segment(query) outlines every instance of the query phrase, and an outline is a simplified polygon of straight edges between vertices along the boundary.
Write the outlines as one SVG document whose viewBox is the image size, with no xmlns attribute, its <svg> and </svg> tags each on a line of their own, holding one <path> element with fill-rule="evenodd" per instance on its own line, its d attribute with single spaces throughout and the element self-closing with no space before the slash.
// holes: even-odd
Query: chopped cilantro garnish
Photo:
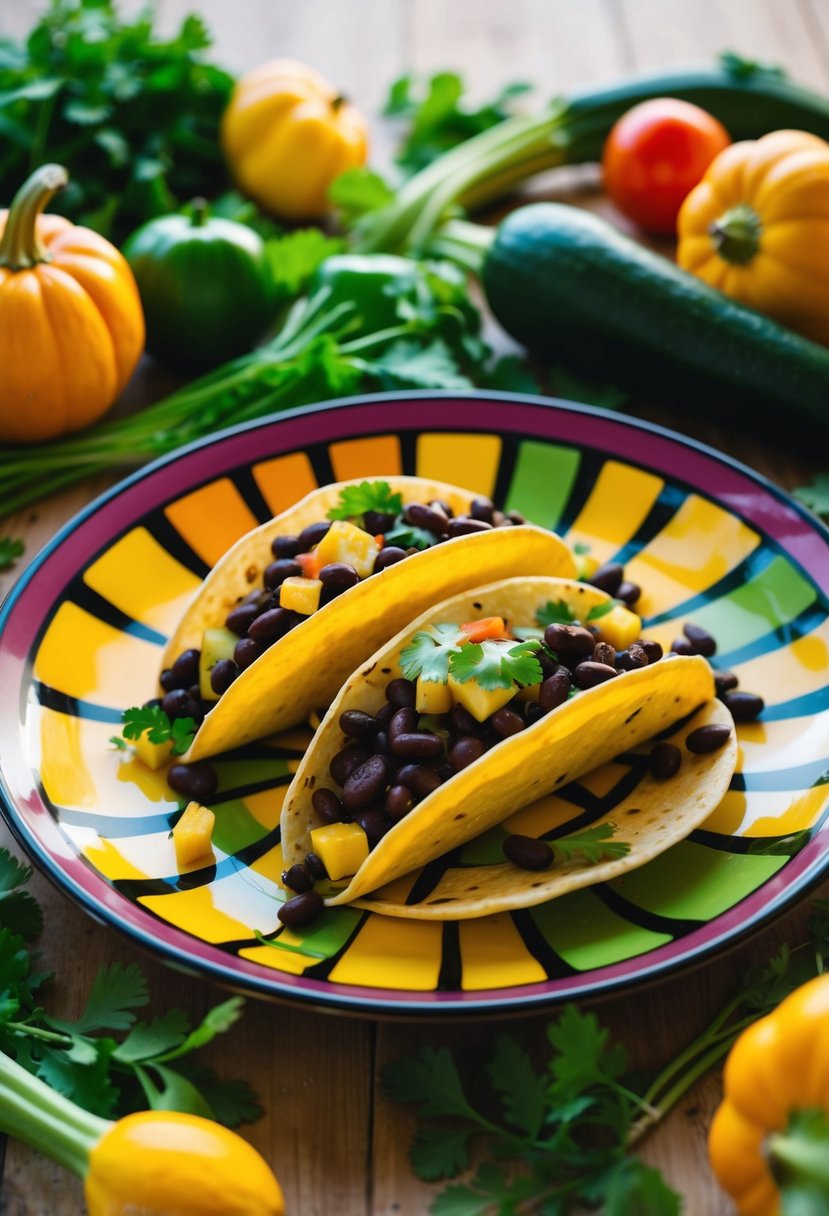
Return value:
<svg viewBox="0 0 829 1216">
<path fill-rule="evenodd" d="M 446 683 L 448 678 L 450 658 L 460 650 L 459 639 L 463 636 L 458 626 L 449 624 L 438 624 L 417 633 L 410 644 L 403 650 L 400 660 L 400 666 L 404 676 L 412 681 L 420 676 L 427 682 Z"/>
<path fill-rule="evenodd" d="M 24 550 L 24 545 L 22 540 L 5 536 L 0 536 L 0 570 L 4 570 L 9 568 L 14 564 L 15 560 L 23 554 Z"/>
<path fill-rule="evenodd" d="M 437 542 L 437 538 L 433 533 L 419 527 L 410 525 L 404 522 L 394 527 L 385 534 L 386 543 L 403 548 L 408 548 L 412 547 L 424 550 L 432 546 Z"/>
<path fill-rule="evenodd" d="M 578 556 L 583 556 L 591 552 L 591 546 L 585 542 L 578 541 L 573 544 L 573 553 Z"/>
<path fill-rule="evenodd" d="M 620 605 L 620 601 L 613 599 L 601 604 L 596 605 L 589 610 L 585 621 L 590 622 L 596 621 L 609 613 L 615 608 Z"/>
<path fill-rule="evenodd" d="M 596 864 L 601 861 L 619 858 L 629 853 L 630 847 L 627 843 L 610 840 L 615 834 L 618 828 L 611 822 L 598 824 L 578 834 L 549 841 L 559 860 L 569 860 L 579 855 L 590 864 Z"/>
<path fill-rule="evenodd" d="M 125 739 L 137 740 L 146 732 L 149 742 L 159 744 L 169 741 L 173 742 L 172 755 L 180 755 L 186 752 L 191 744 L 197 728 L 195 720 L 189 717 L 171 720 L 161 707 L 157 706 L 134 707 L 124 711 L 122 733 Z"/>
<path fill-rule="evenodd" d="M 473 679 L 485 691 L 509 687 L 515 683 L 524 686 L 539 684 L 542 679 L 542 668 L 535 652 L 539 649 L 539 642 L 533 638 L 507 647 L 501 642 L 488 640 L 480 644 L 468 644 L 449 656 L 449 669 L 452 676 L 462 684 Z"/>
<path fill-rule="evenodd" d="M 576 618 L 569 606 L 563 599 L 555 601 L 549 601 L 537 611 L 536 618 L 540 626 L 545 627 L 551 624 L 571 624 L 576 622 Z"/>
<path fill-rule="evenodd" d="M 371 511 L 396 516 L 402 510 L 403 502 L 401 493 L 393 493 L 388 483 L 384 481 L 364 481 L 358 485 L 346 486 L 340 493 L 339 503 L 328 512 L 328 520 L 352 520 L 361 518 L 366 512 Z"/>
</svg>

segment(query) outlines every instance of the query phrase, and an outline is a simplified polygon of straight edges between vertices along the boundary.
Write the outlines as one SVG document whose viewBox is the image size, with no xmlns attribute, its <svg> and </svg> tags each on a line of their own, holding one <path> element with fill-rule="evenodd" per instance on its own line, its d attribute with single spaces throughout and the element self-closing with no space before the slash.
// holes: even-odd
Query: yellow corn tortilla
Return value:
<svg viewBox="0 0 829 1216">
<path fill-rule="evenodd" d="M 619 676 L 592 689 L 585 690 L 516 735 L 506 738 L 421 801 L 380 840 L 345 888 L 325 901 L 330 905 L 346 904 L 417 870 L 438 857 L 476 837 L 538 799 L 660 733 L 714 699 L 713 673 L 704 658 L 676 656 Z M 347 709 L 376 713 L 384 703 L 387 682 L 402 675 L 398 658 L 417 632 L 433 624 L 462 622 L 501 615 L 511 628 L 537 625 L 536 611 L 549 601 L 564 601 L 577 619 L 584 620 L 591 609 L 610 599 L 595 587 L 563 579 L 530 577 L 507 579 L 457 595 L 421 615 L 352 675 L 327 713 L 288 790 L 281 817 L 282 847 L 287 866 L 301 860 L 310 850 L 310 830 L 320 825 L 311 800 L 315 788 L 330 786 L 329 764 L 347 741 L 339 727 L 339 716 Z M 457 908 L 446 914 L 455 919 Z"/>
<path fill-rule="evenodd" d="M 240 675 L 207 714 L 183 760 L 191 763 L 304 722 L 312 710 L 328 706 L 352 671 L 403 626 L 429 606 L 467 588 L 516 573 L 572 576 L 576 572 L 571 552 L 560 538 L 546 530 L 526 524 L 454 538 L 394 565 L 351 588 L 292 629 Z M 328 511 L 338 504 L 342 487 L 361 483 L 359 479 L 327 485 L 305 496 L 298 504 L 243 536 L 223 556 L 204 581 L 166 647 L 161 668 L 168 667 L 183 650 L 201 647 L 204 629 L 223 625 L 228 613 L 261 579 L 262 571 L 272 560 L 271 543 L 276 536 L 296 534 L 309 524 L 327 518 Z M 385 477 L 393 492 L 402 494 L 404 503 L 444 499 L 456 514 L 467 511 L 475 494 L 454 486 L 420 477 Z"/>
</svg>

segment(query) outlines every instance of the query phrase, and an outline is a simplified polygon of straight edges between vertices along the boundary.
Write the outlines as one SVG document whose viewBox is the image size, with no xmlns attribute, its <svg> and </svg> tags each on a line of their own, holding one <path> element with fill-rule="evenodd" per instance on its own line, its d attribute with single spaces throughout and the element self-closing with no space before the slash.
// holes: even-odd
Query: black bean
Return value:
<svg viewBox="0 0 829 1216">
<path fill-rule="evenodd" d="M 375 716 L 377 722 L 382 729 L 387 729 L 391 719 L 396 711 L 395 706 L 387 702 L 377 712 Z"/>
<path fill-rule="evenodd" d="M 523 869 L 538 871 L 546 869 L 552 865 L 554 858 L 553 849 L 543 841 L 524 835 L 514 834 L 509 836 L 503 841 L 502 848 L 504 854 L 511 863 Z"/>
<path fill-rule="evenodd" d="M 283 636 L 288 632 L 294 623 L 294 614 L 285 608 L 278 607 L 267 610 L 253 621 L 248 630 L 248 637 L 259 643 L 269 644 Z"/>
<path fill-rule="evenodd" d="M 650 665 L 660 660 L 663 656 L 663 648 L 660 643 L 653 640 L 640 638 L 637 644 L 643 649 L 648 659 Z"/>
<path fill-rule="evenodd" d="M 344 784 L 342 799 L 347 810 L 353 812 L 365 809 L 380 798 L 388 782 L 388 768 L 384 757 L 376 755 L 369 757 L 364 763 L 350 773 Z"/>
<path fill-rule="evenodd" d="M 594 635 L 587 629 L 581 626 L 554 623 L 546 627 L 544 638 L 545 642 L 561 661 L 566 661 L 571 658 L 585 658 L 593 653 L 596 642 Z"/>
<path fill-rule="evenodd" d="M 641 587 L 637 584 L 631 581 L 623 580 L 616 592 L 616 598 L 620 600 L 626 605 L 631 608 L 637 603 L 642 593 Z"/>
<path fill-rule="evenodd" d="M 611 666 L 615 666 L 616 662 L 616 652 L 613 646 L 605 642 L 601 641 L 595 644 L 592 656 L 593 661 Z"/>
<path fill-rule="evenodd" d="M 161 704 L 162 709 L 167 716 L 172 719 L 191 717 L 198 719 L 202 716 L 199 702 L 193 698 L 186 689 L 174 689 L 163 697 Z"/>
<path fill-rule="evenodd" d="M 252 663 L 264 653 L 264 647 L 251 638 L 242 638 L 236 645 L 233 658 L 236 665 L 243 670 L 250 666 Z"/>
<path fill-rule="evenodd" d="M 449 713 L 449 721 L 450 727 L 454 732 L 464 735 L 473 735 L 477 734 L 481 726 L 463 706 L 454 706 Z"/>
<path fill-rule="evenodd" d="M 278 918 L 285 927 L 293 929 L 303 927 L 318 918 L 324 909 L 324 902 L 322 896 L 314 889 L 295 896 L 281 905 L 277 913 Z"/>
<path fill-rule="evenodd" d="M 756 694 L 746 691 L 726 691 L 722 697 L 723 702 L 731 713 L 736 722 L 748 722 L 753 721 L 758 717 L 765 707 L 764 699 Z"/>
<path fill-rule="evenodd" d="M 311 852 L 304 858 L 304 863 L 314 879 L 318 881 L 324 880 L 328 878 L 328 874 L 325 866 L 321 858 L 315 853 Z"/>
<path fill-rule="evenodd" d="M 385 547 L 379 551 L 375 560 L 372 572 L 377 573 L 405 559 L 407 556 L 406 550 L 394 545 Z"/>
<path fill-rule="evenodd" d="M 490 499 L 479 495 L 472 500 L 469 511 L 469 516 L 474 520 L 480 521 L 491 524 L 494 510 L 494 504 Z"/>
<path fill-rule="evenodd" d="M 536 658 L 538 659 L 542 672 L 542 677 L 545 678 L 552 674 L 559 666 L 556 660 L 551 657 L 544 649 L 536 652 Z"/>
<path fill-rule="evenodd" d="M 360 576 L 352 565 L 342 562 L 334 562 L 323 566 L 319 572 L 319 578 L 326 590 L 335 589 L 341 592 L 351 588 L 360 582 Z"/>
<path fill-rule="evenodd" d="M 162 698 L 152 698 L 145 702 L 144 703 L 144 708 L 150 708 L 157 707 L 161 708 L 162 704 Z"/>
<path fill-rule="evenodd" d="M 542 682 L 539 693 L 539 705 L 545 712 L 556 708 L 567 701 L 572 683 L 571 673 L 565 667 L 559 667 Z"/>
<path fill-rule="evenodd" d="M 731 735 L 731 728 L 724 724 L 707 724 L 692 731 L 685 739 L 685 744 L 689 751 L 695 754 L 707 754 L 719 749 L 727 742 Z"/>
<path fill-rule="evenodd" d="M 260 613 L 259 605 L 252 603 L 238 605 L 226 616 L 225 627 L 241 637 L 246 636 L 249 627 Z"/>
<path fill-rule="evenodd" d="M 415 708 L 403 707 L 395 711 L 388 725 L 388 737 L 392 743 L 398 735 L 418 732 L 419 716 Z"/>
<path fill-rule="evenodd" d="M 409 707 L 414 708 L 416 699 L 416 686 L 413 681 L 401 678 L 393 679 L 387 686 L 385 694 L 389 703 L 397 708 Z"/>
<path fill-rule="evenodd" d="M 465 519 L 460 517 L 449 521 L 446 529 L 448 536 L 453 538 L 491 530 L 492 524 L 476 519 Z"/>
<path fill-rule="evenodd" d="M 343 807 L 341 801 L 333 791 L 324 787 L 320 787 L 314 791 L 311 799 L 313 808 L 321 822 L 325 824 L 340 822 L 343 817 Z"/>
<path fill-rule="evenodd" d="M 171 668 L 162 670 L 159 679 L 160 685 L 165 692 L 169 692 L 176 688 L 176 682 Z"/>
<path fill-rule="evenodd" d="M 415 759 L 435 759 L 443 755 L 444 749 L 444 742 L 440 737 L 427 731 L 410 731 L 400 733 L 390 740 L 391 751 L 395 755 Z"/>
<path fill-rule="evenodd" d="M 298 538 L 300 546 L 299 552 L 308 552 L 322 540 L 327 534 L 331 527 L 331 523 L 327 521 L 320 521 L 306 526 L 300 533 Z"/>
<path fill-rule="evenodd" d="M 199 705 L 201 701 L 201 688 L 200 683 L 197 682 L 189 687 L 187 691 L 190 697 Z"/>
<path fill-rule="evenodd" d="M 365 512 L 363 519 L 365 530 L 372 535 L 384 534 L 390 530 L 394 524 L 396 518 L 393 514 L 377 512 L 378 511 L 370 510 Z"/>
<path fill-rule="evenodd" d="M 289 577 L 302 577 L 302 567 L 296 562 L 290 559 L 278 559 L 264 569 L 263 580 L 266 588 L 273 590 L 281 586 L 285 579 Z"/>
<path fill-rule="evenodd" d="M 691 644 L 695 653 L 709 658 L 716 653 L 717 647 L 716 641 L 713 636 L 704 629 L 692 623 L 686 623 L 683 627 L 683 633 Z"/>
<path fill-rule="evenodd" d="M 413 808 L 414 800 L 411 790 L 404 785 L 399 784 L 391 786 L 386 795 L 385 812 L 395 823 L 400 820 Z"/>
<path fill-rule="evenodd" d="M 200 650 L 193 648 L 186 650 L 179 655 L 174 662 L 171 669 L 175 683 L 174 687 L 185 688 L 199 680 Z"/>
<path fill-rule="evenodd" d="M 225 692 L 239 675 L 239 669 L 231 659 L 219 659 L 215 664 L 210 674 L 210 683 L 212 689 L 219 697 Z"/>
<path fill-rule="evenodd" d="M 340 786 L 344 786 L 346 779 L 370 757 L 366 749 L 356 744 L 351 744 L 338 752 L 332 759 L 329 766 L 330 775 Z"/>
<path fill-rule="evenodd" d="M 297 863 L 282 872 L 282 884 L 297 893 L 302 893 L 311 890 L 314 884 L 313 876 L 305 864 Z"/>
<path fill-rule="evenodd" d="M 673 744 L 666 742 L 660 742 L 651 750 L 649 758 L 651 774 L 658 780 L 667 780 L 676 774 L 681 764 L 681 750 Z"/>
<path fill-rule="evenodd" d="M 602 565 L 586 582 L 604 591 L 609 595 L 615 596 L 624 579 L 624 568 L 620 563 L 610 562 Z"/>
<path fill-rule="evenodd" d="M 529 725 L 533 724 L 550 711 L 539 703 L 530 701 L 526 703 L 525 714 Z M 550 707 L 555 709 L 555 706 Z"/>
<path fill-rule="evenodd" d="M 576 666 L 573 675 L 574 681 L 579 688 L 586 689 L 594 687 L 618 675 L 616 668 L 605 664 L 591 661 L 585 661 Z"/>
<path fill-rule="evenodd" d="M 526 518 L 521 512 L 514 510 L 509 510 L 506 517 L 513 525 L 518 526 L 526 524 Z"/>
<path fill-rule="evenodd" d="M 452 747 L 448 756 L 455 770 L 460 771 L 476 761 L 485 754 L 487 748 L 483 740 L 475 736 L 462 736 Z"/>
<path fill-rule="evenodd" d="M 687 656 L 696 653 L 694 649 L 693 644 L 684 638 L 677 638 L 672 643 L 671 648 L 671 652 L 678 655 Z"/>
<path fill-rule="evenodd" d="M 390 746 L 389 736 L 387 731 L 379 731 L 374 738 L 373 749 L 376 754 L 385 756 L 389 756 L 391 751 Z"/>
<path fill-rule="evenodd" d="M 732 691 L 738 687 L 738 678 L 732 671 L 723 669 L 714 672 L 714 679 L 717 696 L 722 697 L 724 693 Z"/>
<path fill-rule="evenodd" d="M 379 725 L 376 719 L 370 714 L 357 710 L 346 710 L 340 715 L 339 722 L 340 729 L 348 736 L 354 738 L 370 738 L 377 734 Z"/>
<path fill-rule="evenodd" d="M 444 511 L 440 508 L 436 509 L 419 503 L 411 503 L 404 509 L 404 518 L 408 523 L 426 530 L 437 536 L 441 535 L 446 532 L 449 521 Z"/>
<path fill-rule="evenodd" d="M 205 762 L 199 762 L 192 764 L 186 764 L 180 763 L 172 765 L 167 774 L 167 780 L 172 789 L 188 798 L 201 802 L 205 801 L 214 795 L 218 786 L 218 778 L 215 769 L 209 764 Z"/>
<path fill-rule="evenodd" d="M 525 727 L 525 722 L 521 715 L 508 707 L 502 707 L 491 715 L 488 723 L 500 738 L 506 738 L 521 732 Z"/>
<path fill-rule="evenodd" d="M 379 841 L 387 833 L 391 826 L 391 822 L 382 807 L 370 807 L 355 814 L 355 820 L 366 834 L 370 848 L 374 848 Z"/>
<path fill-rule="evenodd" d="M 425 798 L 443 783 L 443 779 L 435 770 L 419 764 L 406 764 L 400 768 L 395 778 L 396 783 L 405 786 L 420 798 Z"/>
<path fill-rule="evenodd" d="M 302 551 L 298 535 L 284 535 L 275 537 L 271 543 L 271 549 L 273 556 L 277 559 L 292 558 Z"/>
</svg>

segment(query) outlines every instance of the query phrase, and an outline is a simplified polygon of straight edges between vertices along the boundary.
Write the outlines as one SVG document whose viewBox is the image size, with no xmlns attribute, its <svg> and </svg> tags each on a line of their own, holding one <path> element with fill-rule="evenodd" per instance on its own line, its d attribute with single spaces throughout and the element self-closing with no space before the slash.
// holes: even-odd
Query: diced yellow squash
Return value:
<svg viewBox="0 0 829 1216">
<path fill-rule="evenodd" d="M 178 869 L 181 870 L 202 859 L 208 859 L 213 856 L 212 837 L 215 821 L 215 815 L 210 809 L 192 800 L 173 829 L 173 839 Z"/>
<path fill-rule="evenodd" d="M 596 621 L 601 639 L 614 647 L 617 651 L 625 649 L 638 640 L 641 633 L 641 618 L 623 605 L 617 605 Z"/>
<path fill-rule="evenodd" d="M 137 757 L 141 762 L 151 769 L 156 770 L 162 766 L 170 757 L 172 753 L 172 739 L 161 743 L 154 743 L 149 740 L 147 730 L 133 743 L 134 750 Z"/>
<path fill-rule="evenodd" d="M 584 581 L 592 577 L 599 568 L 601 564 L 597 558 L 590 554 L 575 554 L 576 572 L 576 578 L 580 581 Z"/>
<path fill-rule="evenodd" d="M 521 689 L 517 695 L 519 700 L 526 702 L 538 702 L 540 698 L 540 693 L 541 683 L 533 685 L 527 686 Z"/>
<path fill-rule="evenodd" d="M 322 582 L 318 579 L 312 579 L 299 576 L 292 576 L 285 579 L 281 585 L 279 602 L 281 607 L 306 615 L 310 615 L 318 610 L 322 588 Z"/>
<path fill-rule="evenodd" d="M 204 629 L 199 666 L 199 684 L 201 697 L 206 700 L 218 700 L 217 694 L 211 688 L 210 678 L 213 667 L 221 659 L 232 659 L 236 645 L 240 638 L 230 630 L 222 627 Z"/>
<path fill-rule="evenodd" d="M 473 678 L 461 683 L 450 674 L 448 681 L 448 686 L 453 702 L 462 706 L 478 721 L 482 722 L 493 713 L 508 703 L 516 694 L 517 690 L 514 684 L 507 688 L 497 688 L 493 690 L 484 690 Z"/>
<path fill-rule="evenodd" d="M 379 547 L 374 537 L 349 521 L 339 520 L 333 522 L 328 532 L 319 544 L 315 551 L 321 567 L 333 562 L 342 562 L 353 566 L 362 580 L 373 573 L 375 560 L 379 551 Z"/>
<path fill-rule="evenodd" d="M 416 698 L 415 707 L 417 712 L 421 714 L 445 714 L 452 708 L 452 696 L 448 684 L 437 681 L 425 681 L 422 676 L 418 676 L 416 683 Z"/>
<path fill-rule="evenodd" d="M 354 874 L 369 854 L 368 840 L 365 831 L 356 823 L 335 823 L 310 830 L 311 849 L 321 859 L 331 880 L 335 881 Z"/>
</svg>

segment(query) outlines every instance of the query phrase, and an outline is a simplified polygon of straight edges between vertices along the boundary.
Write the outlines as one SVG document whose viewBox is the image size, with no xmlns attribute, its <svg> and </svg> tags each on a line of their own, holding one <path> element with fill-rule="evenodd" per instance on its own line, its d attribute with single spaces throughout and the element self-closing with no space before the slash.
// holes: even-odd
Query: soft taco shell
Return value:
<svg viewBox="0 0 829 1216">
<path fill-rule="evenodd" d="M 576 571 L 571 553 L 560 538 L 545 529 L 524 525 L 459 537 L 417 554 L 357 584 L 294 628 L 243 671 L 205 717 L 184 760 L 192 762 L 256 740 L 305 720 L 312 710 L 328 706 L 352 671 L 398 630 L 431 605 L 469 587 L 517 573 L 571 576 Z M 200 647 L 204 629 L 222 624 L 232 608 L 255 585 L 272 559 L 270 546 L 275 536 L 296 534 L 309 524 L 323 519 L 338 502 L 342 488 L 361 479 L 329 485 L 307 494 L 298 504 L 240 538 L 216 564 L 191 603 L 164 652 L 161 668 L 169 666 L 183 650 Z M 473 493 L 441 482 L 403 476 L 383 478 L 405 503 L 439 498 L 447 501 L 456 514 L 468 511 Z"/>
<path fill-rule="evenodd" d="M 344 890 L 326 900 L 330 906 L 350 902 L 412 872 L 479 835 L 537 799 L 662 732 L 714 698 L 713 673 L 703 657 L 676 657 L 622 675 L 581 693 L 518 734 L 505 739 L 420 802 L 380 840 Z M 281 817 L 283 854 L 288 866 L 302 859 L 310 850 L 310 830 L 319 825 L 311 800 L 314 789 L 329 784 L 329 763 L 346 741 L 339 727 L 339 715 L 348 708 L 374 713 L 384 704 L 387 682 L 401 675 L 398 658 L 417 632 L 432 624 L 501 616 L 511 626 L 534 626 L 538 609 L 550 600 L 564 600 L 578 620 L 610 598 L 594 587 L 564 579 L 533 577 L 507 579 L 452 597 L 421 615 L 354 673 L 328 711 L 288 790 Z"/>
</svg>

